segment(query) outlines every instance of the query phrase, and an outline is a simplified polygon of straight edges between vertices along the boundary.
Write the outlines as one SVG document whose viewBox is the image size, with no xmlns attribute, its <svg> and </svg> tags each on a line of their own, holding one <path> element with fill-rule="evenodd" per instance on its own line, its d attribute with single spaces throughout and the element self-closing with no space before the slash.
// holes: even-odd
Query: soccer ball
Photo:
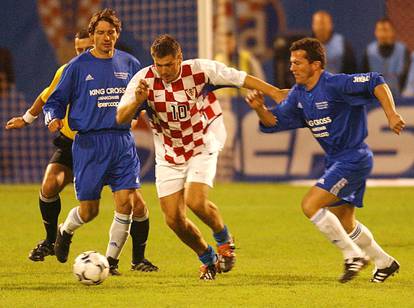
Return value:
<svg viewBox="0 0 414 308">
<path fill-rule="evenodd" d="M 73 273 L 77 278 L 80 283 L 87 285 L 97 285 L 101 283 L 108 277 L 109 271 L 109 264 L 106 257 L 102 255 L 95 251 L 87 251 L 80 254 L 75 260 L 73 267 Z"/>
</svg>

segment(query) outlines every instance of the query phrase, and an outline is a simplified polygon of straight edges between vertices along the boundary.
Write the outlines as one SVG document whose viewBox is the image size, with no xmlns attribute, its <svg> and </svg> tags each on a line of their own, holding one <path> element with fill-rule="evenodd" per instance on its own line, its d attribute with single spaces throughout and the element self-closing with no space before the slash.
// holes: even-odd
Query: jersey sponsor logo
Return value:
<svg viewBox="0 0 414 308">
<path fill-rule="evenodd" d="M 329 108 L 327 107 L 329 106 L 327 101 L 323 101 L 321 102 L 316 102 L 315 104 L 317 109 L 321 110 Z"/>
<path fill-rule="evenodd" d="M 119 102 L 98 102 L 97 105 L 98 108 L 115 107 L 117 107 L 119 104 Z"/>
<path fill-rule="evenodd" d="M 124 87 L 117 87 L 113 88 L 101 88 L 89 90 L 89 95 L 92 96 L 102 95 L 117 94 L 124 94 L 126 88 Z"/>
<path fill-rule="evenodd" d="M 303 106 L 301 102 L 298 102 L 297 107 L 297 108 L 302 109 L 303 109 Z"/>
<path fill-rule="evenodd" d="M 93 76 L 89 74 L 88 74 L 85 79 L 85 81 L 89 81 L 94 80 Z"/>
<path fill-rule="evenodd" d="M 114 75 L 116 78 L 126 80 L 128 77 L 129 73 L 127 72 L 114 72 Z"/>
<path fill-rule="evenodd" d="M 308 120 L 306 121 L 309 127 L 312 127 L 316 125 L 323 125 L 328 124 L 332 122 L 331 118 L 328 116 L 329 117 L 319 118 L 321 119 Z"/>
<path fill-rule="evenodd" d="M 360 76 L 355 76 L 353 80 L 354 83 L 361 83 L 368 82 L 370 80 L 370 76 L 368 75 L 362 75 Z"/>
</svg>

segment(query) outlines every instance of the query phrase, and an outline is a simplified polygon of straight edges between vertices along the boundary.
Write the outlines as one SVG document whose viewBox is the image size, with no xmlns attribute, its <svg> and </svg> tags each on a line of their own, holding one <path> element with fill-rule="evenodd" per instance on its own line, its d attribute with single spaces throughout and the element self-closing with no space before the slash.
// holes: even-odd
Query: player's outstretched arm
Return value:
<svg viewBox="0 0 414 308">
<path fill-rule="evenodd" d="M 133 83 L 130 83 L 127 88 L 126 92 L 122 98 L 120 103 L 117 108 L 116 120 L 118 124 L 123 124 L 131 122 L 136 114 L 138 108 L 147 100 L 148 96 L 148 84 L 144 79 L 140 79 L 135 89 L 133 89 L 134 85 Z"/>
<path fill-rule="evenodd" d="M 255 90 L 251 91 L 249 91 L 245 99 L 247 103 L 256 113 L 259 118 L 261 123 L 263 123 L 264 126 L 269 127 L 275 126 L 277 124 L 277 120 L 273 114 L 267 109 L 264 103 L 264 99 L 263 94 Z"/>
<path fill-rule="evenodd" d="M 385 113 L 389 123 L 389 127 L 394 133 L 399 134 L 401 133 L 405 126 L 405 122 L 401 115 L 396 111 L 395 105 L 391 91 L 387 84 L 381 84 L 376 86 L 374 90 L 374 94 L 379 101 Z"/>
<path fill-rule="evenodd" d="M 251 75 L 247 75 L 244 82 L 243 87 L 253 90 L 256 90 L 261 92 L 269 96 L 275 101 L 280 104 L 283 100 L 285 100 L 289 92 L 289 89 L 280 89 L 258 78 Z"/>
<path fill-rule="evenodd" d="M 33 103 L 31 107 L 27 110 L 23 116 L 15 117 L 14 117 L 7 122 L 5 128 L 6 130 L 15 129 L 19 129 L 26 126 L 27 125 L 31 124 L 34 120 L 36 120 L 39 114 L 40 114 L 45 103 L 41 98 L 43 91 L 36 99 Z"/>
</svg>

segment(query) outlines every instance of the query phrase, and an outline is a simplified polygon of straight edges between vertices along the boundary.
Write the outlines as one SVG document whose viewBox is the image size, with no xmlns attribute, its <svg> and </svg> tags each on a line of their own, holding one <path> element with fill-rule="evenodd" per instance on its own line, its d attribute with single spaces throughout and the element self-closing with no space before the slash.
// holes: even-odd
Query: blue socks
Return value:
<svg viewBox="0 0 414 308">
<path fill-rule="evenodd" d="M 207 265 L 211 265 L 213 264 L 217 261 L 217 257 L 215 252 L 212 246 L 208 245 L 208 247 L 206 251 L 201 255 L 200 254 L 199 259 L 203 264 Z"/>
<path fill-rule="evenodd" d="M 217 233 L 213 233 L 213 235 L 216 241 L 219 246 L 224 244 L 230 241 L 230 236 L 226 225 L 225 225 L 222 231 L 221 231 Z"/>
</svg>

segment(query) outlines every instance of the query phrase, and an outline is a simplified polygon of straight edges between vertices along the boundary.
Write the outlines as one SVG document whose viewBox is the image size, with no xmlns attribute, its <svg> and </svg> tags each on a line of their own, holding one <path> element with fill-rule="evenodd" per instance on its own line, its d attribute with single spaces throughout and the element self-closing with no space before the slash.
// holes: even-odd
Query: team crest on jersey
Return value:
<svg viewBox="0 0 414 308">
<path fill-rule="evenodd" d="M 190 89 L 186 89 L 185 92 L 190 99 L 195 100 L 197 96 L 197 91 L 195 87 L 194 87 Z"/>
<path fill-rule="evenodd" d="M 328 107 L 328 103 L 327 101 L 323 101 L 321 102 L 316 102 L 315 104 L 317 109 L 321 110 L 329 108 Z"/>
<path fill-rule="evenodd" d="M 128 73 L 126 72 L 114 72 L 114 74 L 116 78 L 126 80 L 128 77 Z"/>
</svg>

